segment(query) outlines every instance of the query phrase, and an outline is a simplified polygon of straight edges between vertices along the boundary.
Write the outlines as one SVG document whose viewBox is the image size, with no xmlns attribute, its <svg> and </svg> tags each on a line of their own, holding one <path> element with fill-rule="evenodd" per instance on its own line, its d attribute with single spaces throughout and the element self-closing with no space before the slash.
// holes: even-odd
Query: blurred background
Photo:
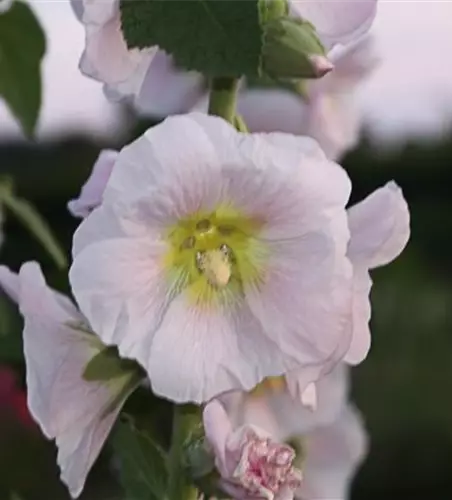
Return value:
<svg viewBox="0 0 452 500">
<path fill-rule="evenodd" d="M 452 71 L 448 57 L 452 42 L 452 2 L 380 1 L 380 12 L 373 30 L 382 64 L 356 95 L 363 123 L 360 147 L 345 156 L 342 163 L 354 181 L 353 201 L 357 201 L 392 178 L 402 187 L 411 208 L 412 237 L 402 257 L 388 267 L 373 272 L 373 347 L 367 360 L 353 371 L 353 396 L 365 419 L 371 442 L 370 452 L 354 481 L 352 500 L 422 497 L 440 499 L 452 498 L 452 258 Z M 72 234 L 78 222 L 67 213 L 66 202 L 78 194 L 100 149 L 122 147 L 150 124 L 137 119 L 128 107 L 107 103 L 100 85 L 81 76 L 76 66 L 84 44 L 83 28 L 76 21 L 67 1 L 31 2 L 47 34 L 48 50 L 44 65 L 44 98 L 36 142 L 27 142 L 0 100 L 0 174 L 12 175 L 20 195 L 34 203 L 50 224 L 69 254 Z M 70 497 L 59 482 L 53 445 L 45 440 L 27 413 L 21 345 L 21 319 L 6 297 L 0 296 L 0 499 L 8 500 L 14 491 L 24 500 L 66 500 Z M 1 262 L 17 270 L 25 260 L 39 260 L 52 286 L 67 290 L 67 280 L 26 230 L 5 212 Z M 82 499 L 111 500 L 120 498 L 107 450 L 95 466 Z"/>
</svg>

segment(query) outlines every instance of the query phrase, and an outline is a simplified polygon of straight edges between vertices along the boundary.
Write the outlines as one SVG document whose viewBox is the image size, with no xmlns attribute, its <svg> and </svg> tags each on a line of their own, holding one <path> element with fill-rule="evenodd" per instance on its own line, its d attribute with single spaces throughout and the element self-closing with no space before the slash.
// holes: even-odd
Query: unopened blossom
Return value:
<svg viewBox="0 0 452 500">
<path fill-rule="evenodd" d="M 296 466 L 302 469 L 303 479 L 294 496 L 301 500 L 344 500 L 348 498 L 351 481 L 367 451 L 367 436 L 360 414 L 349 401 L 349 391 L 348 370 L 345 365 L 340 365 L 317 383 L 318 408 L 314 411 L 306 408 L 298 399 L 294 399 L 287 388 L 287 384 L 277 384 L 273 381 L 264 381 L 258 389 L 249 394 L 234 393 L 222 397 L 226 405 L 228 415 L 234 429 L 248 425 L 257 426 L 270 434 L 280 442 L 288 441 L 297 448 Z"/>
<path fill-rule="evenodd" d="M 18 303 L 24 322 L 23 340 L 25 357 L 28 404 L 30 412 L 47 438 L 55 440 L 58 448 L 58 464 L 61 470 L 61 479 L 67 486 L 72 497 L 80 496 L 88 473 L 95 461 L 115 421 L 124 400 L 116 400 L 129 379 L 119 377 L 100 382 L 84 380 L 83 373 L 87 364 L 103 347 L 97 338 L 86 330 L 85 319 L 68 298 L 48 287 L 37 263 L 29 262 L 24 264 L 18 276 L 4 266 L 0 266 L 0 285 L 11 298 Z"/>
<path fill-rule="evenodd" d="M 355 146 L 359 138 L 361 126 L 361 119 L 355 100 L 356 91 L 378 65 L 378 60 L 375 54 L 372 40 L 367 37 L 347 47 L 338 47 L 333 49 L 329 56 L 334 65 L 334 70 L 320 79 L 304 81 L 299 94 L 293 90 L 281 88 L 249 88 L 240 93 L 238 104 L 238 109 L 251 131 L 256 132 L 280 131 L 300 135 L 306 135 L 315 139 L 330 158 L 337 159 L 347 150 Z"/>
<path fill-rule="evenodd" d="M 221 476 L 220 484 L 223 489 L 235 499 L 247 500 L 255 499 L 278 500 L 290 500 L 301 484 L 302 478 L 301 471 L 294 467 L 295 451 L 289 446 L 275 441 L 269 433 L 253 425 L 245 425 L 234 430 L 223 406 L 218 400 L 212 400 L 205 408 L 203 414 L 203 422 L 207 440 L 215 453 L 215 464 Z"/>
<path fill-rule="evenodd" d="M 193 108 L 205 91 L 206 86 L 204 78 L 198 73 L 181 71 L 175 67 L 171 56 L 156 47 L 129 50 L 121 30 L 120 0 L 71 0 L 74 12 L 85 28 L 86 39 L 84 52 L 80 61 L 80 70 L 86 75 L 104 83 L 107 97 L 116 100 L 124 97 L 131 96 L 138 111 L 158 116 L 164 116 L 188 111 Z M 312 21 L 318 32 L 321 40 L 328 49 L 337 44 L 347 44 L 357 39 L 369 29 L 375 16 L 377 0 L 340 0 L 335 2 L 311 0 L 290 0 L 291 15 Z"/>
<path fill-rule="evenodd" d="M 82 311 L 104 343 L 117 345 L 121 355 L 136 360 L 147 370 L 154 392 L 177 401 L 205 402 L 221 392 L 236 389 L 250 389 L 267 376 L 280 375 L 294 368 L 305 369 L 306 385 L 345 356 L 351 343 L 352 271 L 346 254 L 349 236 L 345 207 L 350 191 L 350 183 L 344 170 L 326 158 L 313 140 L 283 134 L 253 135 L 239 133 L 222 119 L 201 114 L 191 114 L 167 119 L 120 152 L 103 196 L 102 204 L 83 221 L 75 234 L 73 249 L 74 261 L 69 275 L 73 292 Z"/>
<path fill-rule="evenodd" d="M 68 209 L 74 217 L 84 218 L 95 208 L 101 204 L 102 196 L 114 165 L 117 158 L 118 152 L 113 150 L 103 150 L 99 155 L 92 169 L 90 176 L 82 188 L 78 198 L 70 201 L 68 204 Z"/>
</svg>

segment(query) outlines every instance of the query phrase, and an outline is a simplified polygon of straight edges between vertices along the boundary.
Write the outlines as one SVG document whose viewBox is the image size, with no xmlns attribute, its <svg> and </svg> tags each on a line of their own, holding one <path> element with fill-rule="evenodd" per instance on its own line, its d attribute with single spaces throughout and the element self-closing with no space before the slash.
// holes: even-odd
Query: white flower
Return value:
<svg viewBox="0 0 452 500">
<path fill-rule="evenodd" d="M 75 14 L 85 27 L 86 37 L 85 50 L 80 62 L 80 69 L 86 75 L 104 83 L 107 96 L 115 100 L 122 97 L 133 96 L 135 106 L 140 112 L 160 116 L 185 112 L 193 108 L 204 92 L 205 86 L 204 79 L 199 73 L 178 71 L 174 66 L 171 57 L 154 46 L 140 51 L 136 49 L 128 50 L 121 29 L 119 0 L 71 0 Z M 318 30 L 323 43 L 329 48 L 337 44 L 345 44 L 357 39 L 369 29 L 375 16 L 377 0 L 339 0 L 334 2 L 318 0 L 291 0 L 292 14 L 312 21 Z"/>
<path fill-rule="evenodd" d="M 70 201 L 68 204 L 68 209 L 74 217 L 84 218 L 95 208 L 101 204 L 103 194 L 119 152 L 112 150 L 103 150 L 99 155 L 94 165 L 90 176 L 84 185 L 78 198 Z"/>
<path fill-rule="evenodd" d="M 223 397 L 233 429 L 239 429 L 245 426 L 256 426 L 268 433 L 277 441 L 293 443 L 301 454 L 294 463 L 301 468 L 303 478 L 295 496 L 302 500 L 345 500 L 348 496 L 350 484 L 356 470 L 367 452 L 367 436 L 359 413 L 348 401 L 348 373 L 345 365 L 341 365 L 318 382 L 317 389 L 319 403 L 316 411 L 307 410 L 298 400 L 294 400 L 284 384 L 279 386 L 264 381 L 257 392 L 249 394 L 230 394 Z"/>
<path fill-rule="evenodd" d="M 18 276 L 4 266 L 0 266 L 0 285 L 19 306 L 24 319 L 24 329 L 23 334 L 29 411 L 48 439 L 55 439 L 58 450 L 58 461 L 61 471 L 61 479 L 67 485 L 72 497 L 80 496 L 89 471 L 94 463 L 116 419 L 120 409 L 130 391 L 127 386 L 131 378 L 124 376 L 101 382 L 88 382 L 81 377 L 87 364 L 104 347 L 95 336 L 83 330 L 84 318 L 67 297 L 48 288 L 37 262 L 24 263 Z M 124 397 L 117 400 L 119 394 Z"/>
<path fill-rule="evenodd" d="M 370 38 L 366 38 L 346 48 L 340 47 L 333 49 L 329 56 L 334 65 L 334 70 L 322 78 L 306 81 L 303 88 L 303 97 L 288 89 L 276 88 L 248 88 L 239 95 L 238 110 L 243 117 L 249 129 L 254 132 L 263 132 L 278 131 L 308 136 L 315 139 L 330 158 L 337 159 L 347 150 L 355 146 L 359 138 L 361 120 L 354 99 L 356 89 L 370 74 L 377 66 L 377 58 Z"/>
<path fill-rule="evenodd" d="M 220 118 L 193 114 L 169 118 L 120 152 L 100 205 L 82 222 L 74 237 L 74 262 L 70 272 L 71 286 L 82 311 L 105 344 L 117 344 L 121 355 L 138 360 L 148 372 L 154 392 L 177 401 L 205 401 L 222 392 L 233 389 L 250 389 L 265 377 L 284 373 L 297 367 L 306 368 L 306 386 L 345 355 L 351 340 L 352 274 L 346 252 L 349 236 L 345 207 L 350 191 L 350 183 L 344 170 L 326 158 L 313 140 L 280 134 L 256 135 L 241 134 Z"/>
</svg>

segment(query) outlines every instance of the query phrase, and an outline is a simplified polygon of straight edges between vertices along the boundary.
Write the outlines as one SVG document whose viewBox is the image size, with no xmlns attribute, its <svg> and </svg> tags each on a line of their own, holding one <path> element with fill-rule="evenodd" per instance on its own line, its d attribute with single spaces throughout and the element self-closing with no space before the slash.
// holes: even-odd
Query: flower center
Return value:
<svg viewBox="0 0 452 500">
<path fill-rule="evenodd" d="M 170 278 L 180 291 L 185 290 L 196 304 L 203 304 L 227 300 L 243 295 L 243 285 L 251 282 L 257 286 L 263 278 L 264 261 L 266 256 L 265 246 L 257 237 L 262 224 L 244 216 L 237 210 L 225 205 L 209 213 L 200 212 L 179 221 L 167 233 L 170 250 L 165 258 L 165 266 L 168 271 Z"/>
<path fill-rule="evenodd" d="M 222 244 L 220 249 L 210 250 L 203 252 L 197 252 L 196 259 L 197 266 L 200 272 L 204 274 L 208 282 L 215 287 L 225 287 L 229 282 L 232 275 L 232 265 L 230 257 L 230 251 L 227 245 Z"/>
<path fill-rule="evenodd" d="M 272 377 L 267 377 L 250 391 L 250 395 L 253 397 L 261 397 L 265 396 L 269 393 L 282 393 L 287 389 L 287 385 L 286 381 L 285 376 L 274 376 Z"/>
</svg>

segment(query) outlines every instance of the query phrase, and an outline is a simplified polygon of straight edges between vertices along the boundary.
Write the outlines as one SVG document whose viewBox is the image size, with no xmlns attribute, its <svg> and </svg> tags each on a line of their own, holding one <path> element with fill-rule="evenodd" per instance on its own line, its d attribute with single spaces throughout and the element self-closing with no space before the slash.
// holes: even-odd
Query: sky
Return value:
<svg viewBox="0 0 452 500">
<path fill-rule="evenodd" d="M 402 142 L 408 138 L 425 139 L 438 137 L 450 132 L 452 121 L 452 68 L 447 47 L 452 47 L 452 0 L 441 1 L 429 0 L 380 0 L 377 18 L 371 32 L 375 38 L 378 52 L 383 62 L 358 92 L 357 99 L 365 123 L 375 141 L 387 144 Z M 105 138 L 118 134 L 125 126 L 118 106 L 108 102 L 103 94 L 101 85 L 81 75 L 77 67 L 84 43 L 84 31 L 73 14 L 68 0 L 32 0 L 33 7 L 45 29 L 48 41 L 48 50 L 44 63 L 44 98 L 38 130 L 38 138 L 53 137 L 73 131 L 83 132 Z M 20 131 L 4 104 L 0 100 L 0 137 L 20 135 Z"/>
</svg>

